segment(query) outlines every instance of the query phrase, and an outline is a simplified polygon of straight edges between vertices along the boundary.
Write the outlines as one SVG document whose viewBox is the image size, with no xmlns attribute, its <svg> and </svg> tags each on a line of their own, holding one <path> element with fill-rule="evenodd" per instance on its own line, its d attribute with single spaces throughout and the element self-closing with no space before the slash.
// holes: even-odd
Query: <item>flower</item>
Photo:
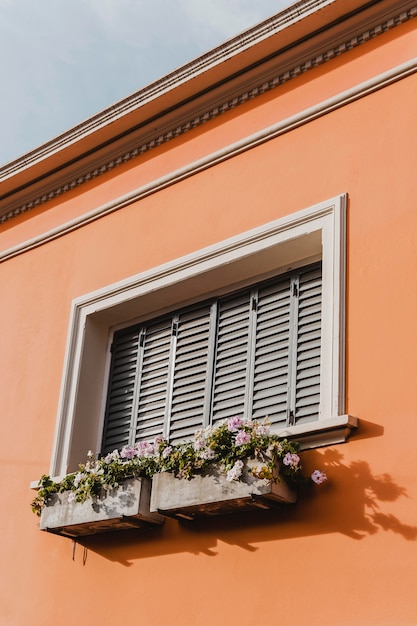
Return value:
<svg viewBox="0 0 417 626">
<path fill-rule="evenodd" d="M 208 460 L 213 460 L 215 457 L 216 456 L 214 451 L 212 448 L 208 448 L 204 450 L 201 455 L 203 459 Z"/>
<path fill-rule="evenodd" d="M 130 446 L 126 446 L 124 447 L 123 447 L 120 453 L 120 456 L 124 459 L 130 460 L 134 458 L 136 454 L 136 451 L 134 447 Z"/>
<path fill-rule="evenodd" d="M 141 441 L 135 444 L 135 446 L 136 456 L 140 458 L 141 457 L 149 458 L 149 457 L 154 455 L 155 451 L 155 447 L 153 443 L 146 441 Z"/>
<path fill-rule="evenodd" d="M 73 483 L 75 487 L 78 487 L 83 478 L 85 478 L 87 474 L 79 472 L 75 475 Z"/>
<path fill-rule="evenodd" d="M 115 461 L 119 460 L 120 456 L 118 450 L 114 450 L 113 452 L 107 454 L 105 458 L 104 457 L 104 462 L 107 464 L 109 464 Z"/>
<path fill-rule="evenodd" d="M 243 463 L 241 460 L 237 460 L 239 461 L 236 461 L 233 467 L 227 472 L 226 479 L 227 481 L 231 482 L 238 479 L 241 475 L 242 473 Z"/>
<path fill-rule="evenodd" d="M 297 454 L 288 452 L 284 457 L 282 461 L 284 465 L 294 467 L 298 466 L 299 462 L 300 462 L 300 458 Z"/>
<path fill-rule="evenodd" d="M 243 430 L 239 430 L 236 436 L 236 440 L 235 441 L 237 446 L 240 446 L 249 443 L 251 439 L 251 435 L 247 432 Z"/>
<path fill-rule="evenodd" d="M 201 450 L 205 447 L 206 443 L 205 433 L 201 430 L 197 430 L 194 436 L 194 441 L 193 446 L 195 451 L 197 451 Z"/>
<path fill-rule="evenodd" d="M 270 427 L 269 423 L 258 424 L 256 421 L 253 428 L 253 433 L 257 436 L 268 436 Z"/>
<path fill-rule="evenodd" d="M 54 482 L 49 476 L 43 475 L 38 484 L 38 493 L 32 503 L 32 510 L 40 515 L 42 509 L 51 499 L 51 494 L 67 492 L 68 502 L 83 502 L 88 498 L 98 498 L 103 490 L 108 491 L 116 488 L 127 477 L 143 477 L 152 478 L 155 474 L 168 471 L 178 478 L 189 479 L 198 474 L 205 474 L 215 464 L 225 475 L 228 482 L 236 481 L 243 478 L 244 462 L 250 458 L 260 464 L 249 471 L 258 479 L 277 480 L 283 477 L 292 488 L 313 483 L 321 485 L 327 478 L 323 472 L 316 470 L 308 477 L 303 476 L 298 444 L 269 432 L 269 421 L 258 422 L 236 416 L 217 425 L 198 430 L 191 441 L 176 443 L 170 443 L 159 434 L 153 441 L 140 441 L 131 446 L 125 446 L 119 451 L 115 450 L 99 458 L 89 450 L 85 464 L 80 464 L 78 471 L 66 476 L 59 482 Z"/>
<path fill-rule="evenodd" d="M 236 431 L 242 426 L 243 422 L 241 418 L 237 416 L 230 418 L 227 423 L 227 427 L 230 432 L 234 432 Z"/>
<path fill-rule="evenodd" d="M 327 480 L 327 475 L 319 470 L 314 470 L 312 474 L 311 475 L 311 480 L 316 484 L 321 484 Z"/>
<path fill-rule="evenodd" d="M 168 446 L 164 448 L 162 452 L 162 456 L 165 460 L 171 454 L 172 450 L 172 446 Z"/>
</svg>

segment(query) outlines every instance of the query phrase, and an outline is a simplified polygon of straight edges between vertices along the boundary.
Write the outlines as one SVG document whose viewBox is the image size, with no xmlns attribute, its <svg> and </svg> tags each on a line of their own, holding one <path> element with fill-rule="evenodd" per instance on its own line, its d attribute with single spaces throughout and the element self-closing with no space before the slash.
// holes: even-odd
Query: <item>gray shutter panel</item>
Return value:
<svg viewBox="0 0 417 626">
<path fill-rule="evenodd" d="M 132 415 L 139 341 L 139 330 L 137 327 L 115 333 L 112 348 L 112 360 L 103 435 L 102 452 L 104 454 L 120 448 L 129 443 L 132 421 Z"/>
<path fill-rule="evenodd" d="M 214 425 L 235 415 L 260 419 L 268 417 L 273 425 L 304 423 L 318 419 L 320 391 L 321 311 L 322 287 L 321 266 L 315 265 L 292 273 L 254 289 L 221 299 L 214 303 L 194 307 L 141 327 L 137 326 L 115 333 L 103 439 L 103 453 L 139 440 L 149 439 L 164 433 L 174 442 L 190 438 L 196 430 L 210 422 Z"/>
<path fill-rule="evenodd" d="M 135 441 L 152 439 L 156 436 L 163 433 L 166 419 L 169 388 L 170 365 L 172 357 L 171 350 L 173 341 L 172 330 L 172 322 L 169 318 L 146 326 L 139 353 L 139 374 L 136 399 L 137 409 L 136 413 L 137 417 Z"/>
<path fill-rule="evenodd" d="M 285 424 L 287 417 L 287 405 L 289 374 L 289 345 L 290 323 L 290 281 L 288 277 L 277 283 L 261 288 L 258 294 L 254 372 L 252 416 L 255 419 L 263 419 L 268 417 L 272 425 L 281 423 Z"/>
<path fill-rule="evenodd" d="M 214 376 L 212 394 L 212 425 L 236 415 L 243 417 L 245 410 L 245 400 L 247 376 L 247 369 L 249 361 L 249 338 L 251 301 L 250 293 L 245 293 L 218 302 L 217 342 L 214 369 Z"/>
<path fill-rule="evenodd" d="M 208 375 L 210 368 L 208 357 L 209 351 L 211 324 L 211 305 L 207 305 L 180 313 L 178 317 L 176 335 L 175 361 L 169 427 L 169 439 L 174 442 L 191 438 L 196 430 L 204 425 L 205 408 L 210 400 Z"/>
<path fill-rule="evenodd" d="M 298 309 L 298 326 L 295 394 L 295 420 L 297 424 L 309 422 L 318 419 L 320 399 L 320 371 L 322 292 L 322 275 L 321 266 L 310 270 L 300 272 L 299 280 Z"/>
</svg>

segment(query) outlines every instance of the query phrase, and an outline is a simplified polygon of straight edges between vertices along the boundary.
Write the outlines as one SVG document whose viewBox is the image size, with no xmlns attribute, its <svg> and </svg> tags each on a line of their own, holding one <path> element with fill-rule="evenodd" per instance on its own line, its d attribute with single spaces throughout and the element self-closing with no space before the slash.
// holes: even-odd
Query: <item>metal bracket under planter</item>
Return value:
<svg viewBox="0 0 417 626">
<path fill-rule="evenodd" d="M 164 518 L 156 512 L 150 512 L 151 481 L 143 478 L 130 478 L 124 480 L 118 487 L 107 492 L 103 490 L 102 495 L 96 499 L 89 499 L 82 503 L 74 502 L 68 503 L 68 492 L 53 495 L 50 503 L 42 510 L 40 522 L 40 529 L 71 538 L 148 526 L 160 525 L 164 522 Z"/>
<path fill-rule="evenodd" d="M 279 503 L 295 503 L 298 495 L 289 488 L 285 481 L 281 477 L 276 481 L 254 477 L 248 470 L 248 466 L 256 464 L 247 461 L 240 480 L 227 481 L 225 473 L 215 466 L 208 474 L 195 476 L 189 480 L 176 478 L 172 473 L 162 473 L 154 476 L 152 489 L 150 510 L 165 516 L 180 519 L 191 520 L 200 515 L 211 516 L 258 508 L 264 509 L 273 508 Z"/>
</svg>

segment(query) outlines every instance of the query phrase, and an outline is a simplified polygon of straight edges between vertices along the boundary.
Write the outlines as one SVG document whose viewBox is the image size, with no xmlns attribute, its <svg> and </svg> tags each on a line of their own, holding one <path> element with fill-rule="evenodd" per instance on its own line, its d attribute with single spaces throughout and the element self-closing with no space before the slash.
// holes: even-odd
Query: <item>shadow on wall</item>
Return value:
<svg viewBox="0 0 417 626">
<path fill-rule="evenodd" d="M 367 461 L 359 460 L 346 464 L 339 448 L 329 448 L 319 451 L 310 451 L 305 457 L 307 469 L 318 467 L 327 473 L 329 481 L 320 486 L 301 492 L 297 505 L 281 505 L 275 509 L 199 519 L 192 522 L 178 522 L 167 518 L 163 527 L 128 531 L 83 538 L 77 541 L 84 549 L 83 563 L 87 563 L 88 549 L 107 559 L 129 566 L 139 559 L 178 553 L 204 554 L 208 556 L 216 556 L 219 541 L 253 552 L 257 550 L 256 544 L 284 539 L 332 533 L 340 533 L 354 540 L 361 540 L 382 531 L 391 531 L 401 536 L 404 540 L 413 541 L 417 539 L 417 527 L 404 524 L 393 514 L 384 512 L 384 504 L 392 503 L 408 495 L 403 487 L 395 483 L 390 474 L 374 475 Z M 367 435 L 363 430 L 359 438 L 382 435 L 381 427 L 367 423 Z"/>
</svg>

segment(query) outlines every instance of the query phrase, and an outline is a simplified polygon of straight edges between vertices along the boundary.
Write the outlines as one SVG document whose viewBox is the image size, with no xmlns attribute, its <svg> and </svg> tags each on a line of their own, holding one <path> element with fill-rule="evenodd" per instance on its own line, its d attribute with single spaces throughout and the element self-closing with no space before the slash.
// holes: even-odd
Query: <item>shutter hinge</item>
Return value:
<svg viewBox="0 0 417 626">
<path fill-rule="evenodd" d="M 139 346 L 142 347 L 143 347 L 145 343 L 145 339 L 146 333 L 143 331 L 141 331 L 139 338 Z"/>
<path fill-rule="evenodd" d="M 257 297 L 255 296 L 253 296 L 252 299 L 252 309 L 253 311 L 257 311 L 258 303 Z"/>
<path fill-rule="evenodd" d="M 298 297 L 298 288 L 297 283 L 293 282 L 292 285 L 293 296 L 296 297 Z"/>
<path fill-rule="evenodd" d="M 173 336 L 177 336 L 178 334 L 178 321 L 173 321 L 172 326 L 172 334 Z"/>
<path fill-rule="evenodd" d="M 290 409 L 288 415 L 288 425 L 291 426 L 295 425 L 295 417 L 294 410 Z"/>
</svg>

